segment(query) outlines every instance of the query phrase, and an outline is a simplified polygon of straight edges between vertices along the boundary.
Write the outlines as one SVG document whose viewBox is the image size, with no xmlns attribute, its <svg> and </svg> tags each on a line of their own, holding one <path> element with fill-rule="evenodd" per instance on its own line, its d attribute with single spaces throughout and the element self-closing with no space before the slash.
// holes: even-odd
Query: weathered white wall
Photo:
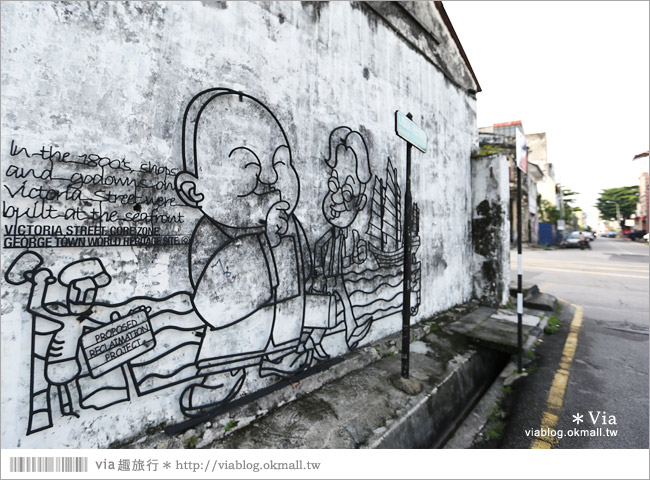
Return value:
<svg viewBox="0 0 650 480">
<path fill-rule="evenodd" d="M 394 111 L 412 112 L 415 120 L 429 135 L 428 153 L 413 152 L 412 191 L 420 210 L 421 305 L 414 322 L 472 297 L 470 151 L 476 135 L 475 99 L 454 84 L 366 9 L 343 1 L 327 4 L 223 2 L 72 3 L 2 2 L 2 265 L 2 442 L 4 447 L 103 447 L 150 427 L 184 420 L 178 399 L 191 380 L 138 396 L 129 375 L 99 379 L 91 389 L 120 384 L 115 402 L 128 391 L 131 400 L 99 410 L 75 407 L 80 417 L 60 415 L 58 386 L 49 378 L 51 407 L 52 426 L 27 436 L 31 383 L 49 384 L 42 376 L 52 358 L 34 359 L 31 339 L 50 340 L 53 327 L 36 326 L 27 308 L 34 279 L 15 286 L 4 279 L 11 262 L 28 249 L 36 254 L 22 260 L 38 261 L 56 277 L 65 266 L 84 259 L 100 259 L 112 282 L 99 290 L 91 316 L 109 321 L 111 310 L 127 316 L 132 306 L 149 306 L 158 349 L 170 348 L 175 327 L 200 332 L 205 325 L 189 301 L 194 289 L 188 277 L 188 243 L 201 212 L 184 204 L 174 189 L 175 175 L 182 170 L 182 117 L 192 97 L 205 89 L 221 87 L 244 91 L 269 108 L 285 131 L 301 191 L 293 213 L 301 223 L 311 248 L 329 227 L 320 207 L 327 190 L 329 132 L 346 125 L 366 139 L 372 173 L 384 177 L 388 157 L 396 168 L 398 181 L 404 190 L 405 143 L 394 135 Z M 157 228 L 173 245 L 138 247 L 137 242 L 152 237 L 145 231 L 122 235 L 117 246 L 62 247 L 70 231 L 87 240 L 107 237 L 107 231 L 79 231 L 75 227 L 148 226 Z M 164 358 L 169 375 L 177 365 L 192 371 L 196 345 L 191 344 Z M 399 314 L 374 322 L 361 345 L 400 329 Z M 80 185 L 72 176 L 79 172 L 112 182 L 127 179 L 152 187 Z M 83 333 L 72 311 L 63 319 L 67 350 Z M 343 333 L 328 336 L 327 352 L 334 356 L 348 351 Z M 241 395 L 275 381 L 249 371 Z M 158 209 L 126 197 L 107 199 L 107 194 L 143 193 L 162 204 Z M 65 303 L 66 292 L 60 281 L 50 289 L 45 303 Z M 218 122 L 211 126 L 216 135 L 230 136 L 230 128 L 251 120 L 244 115 L 239 122 L 230 118 L 220 132 Z M 48 245 L 14 248 L 17 237 L 26 238 L 33 233 Z M 62 227 L 62 231 L 10 231 L 11 225 Z M 370 217 L 366 207 L 351 226 L 364 234 Z M 120 160 L 102 168 L 93 165 L 90 154 Z M 217 189 L 240 177 L 214 175 L 212 185 Z M 133 212 L 160 215 L 145 223 Z M 61 376 L 75 378 L 74 367 L 67 366 Z M 68 385 L 74 398 L 77 389 L 73 380 Z M 103 221 L 90 219 L 94 208 Z M 442 44 L 437 48 L 454 49 L 453 44 Z M 127 219 L 117 222 L 110 212 Z M 218 339 L 228 345 L 229 334 Z M 44 353 L 48 346 L 36 345 Z"/>
<path fill-rule="evenodd" d="M 474 296 L 485 304 L 504 305 L 509 297 L 510 273 L 510 241 L 509 236 L 510 226 L 508 209 L 510 200 L 508 159 L 503 153 L 472 158 L 471 166 L 472 180 L 472 226 L 474 273 Z"/>
</svg>

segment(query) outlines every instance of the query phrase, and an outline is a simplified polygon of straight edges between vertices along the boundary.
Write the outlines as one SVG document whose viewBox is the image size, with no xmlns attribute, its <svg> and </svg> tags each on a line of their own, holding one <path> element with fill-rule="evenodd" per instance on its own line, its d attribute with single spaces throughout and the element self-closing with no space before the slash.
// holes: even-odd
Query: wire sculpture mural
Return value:
<svg viewBox="0 0 650 480">
<path fill-rule="evenodd" d="M 63 416 L 79 417 L 84 409 L 100 410 L 174 386 L 179 386 L 179 409 L 186 418 L 199 418 L 251 393 L 270 382 L 299 376 L 331 359 L 323 340 L 338 335 L 348 349 L 354 349 L 369 336 L 375 321 L 401 313 L 404 239 L 401 225 L 402 203 L 397 170 L 388 158 L 383 178 L 372 172 L 369 148 L 362 134 L 346 126 L 335 127 L 329 135 L 329 155 L 325 160 L 327 190 L 320 204 L 327 226 L 310 248 L 307 234 L 296 214 L 301 189 L 288 138 L 278 118 L 264 103 L 250 95 L 227 88 L 211 88 L 196 94 L 186 106 L 182 128 L 182 169 L 174 170 L 174 187 L 179 200 L 201 214 L 187 243 L 189 290 L 162 297 L 136 296 L 116 304 L 98 300 L 98 293 L 112 284 L 111 266 L 95 255 L 73 261 L 54 273 L 43 256 L 29 248 L 17 255 L 5 271 L 4 280 L 16 287 L 28 286 L 26 310 L 31 317 L 30 385 L 27 436 L 53 427 L 54 408 Z M 414 205 L 414 223 L 410 229 L 413 247 L 411 289 L 412 315 L 416 314 L 420 303 L 420 264 L 415 257 L 419 244 L 418 207 Z M 352 227 L 364 211 L 369 220 L 365 231 Z M 64 292 L 59 300 L 51 301 L 54 292 Z"/>
</svg>

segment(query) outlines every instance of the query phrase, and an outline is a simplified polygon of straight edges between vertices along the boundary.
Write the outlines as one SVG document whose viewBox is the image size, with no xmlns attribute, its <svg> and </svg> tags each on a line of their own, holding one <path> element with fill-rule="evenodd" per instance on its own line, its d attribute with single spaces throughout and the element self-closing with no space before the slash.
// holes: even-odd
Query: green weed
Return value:
<svg viewBox="0 0 650 480">
<path fill-rule="evenodd" d="M 487 420 L 489 422 L 491 422 L 499 420 L 503 417 L 504 413 L 503 409 L 501 408 L 500 404 L 496 404 L 498 405 L 493 406 L 488 415 Z"/>
<path fill-rule="evenodd" d="M 488 156 L 498 154 L 503 152 L 504 151 L 503 147 L 498 146 L 494 145 L 484 145 L 480 147 L 479 151 L 478 156 Z"/>
<path fill-rule="evenodd" d="M 226 423 L 226 424 L 224 427 L 225 432 L 228 432 L 233 428 L 238 425 L 238 421 L 234 419 L 233 419 Z"/>
<path fill-rule="evenodd" d="M 546 334 L 552 334 L 558 331 L 560 327 L 560 324 L 558 316 L 554 313 L 548 318 L 547 325 L 544 330 L 545 335 Z"/>
<path fill-rule="evenodd" d="M 502 436 L 505 429 L 505 423 L 502 421 L 496 421 L 491 425 L 489 429 L 486 430 L 485 435 L 488 439 L 498 439 Z"/>
<path fill-rule="evenodd" d="M 196 444 L 198 443 L 198 436 L 194 435 L 184 441 L 184 447 L 187 449 L 192 449 L 196 448 Z"/>
</svg>

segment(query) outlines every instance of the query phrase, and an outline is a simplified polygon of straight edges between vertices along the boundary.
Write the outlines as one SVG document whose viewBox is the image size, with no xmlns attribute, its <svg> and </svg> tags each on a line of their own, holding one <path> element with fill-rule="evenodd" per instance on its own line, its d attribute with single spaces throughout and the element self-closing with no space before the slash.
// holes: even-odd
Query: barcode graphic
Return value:
<svg viewBox="0 0 650 480">
<path fill-rule="evenodd" d="M 10 457 L 10 472 L 88 472 L 88 457 Z"/>
</svg>

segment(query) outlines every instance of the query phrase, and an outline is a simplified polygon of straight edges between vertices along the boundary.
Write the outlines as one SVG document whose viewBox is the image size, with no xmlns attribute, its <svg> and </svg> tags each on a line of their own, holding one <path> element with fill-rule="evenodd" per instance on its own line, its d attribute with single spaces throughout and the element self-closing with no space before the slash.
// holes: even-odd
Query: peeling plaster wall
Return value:
<svg viewBox="0 0 650 480">
<path fill-rule="evenodd" d="M 504 154 L 497 154 L 473 158 L 471 163 L 472 181 L 472 223 L 474 275 L 474 295 L 481 303 L 498 306 L 506 303 L 509 297 L 510 269 L 509 249 L 510 243 L 508 234 L 510 230 L 508 208 L 509 203 L 508 160 Z"/>
<path fill-rule="evenodd" d="M 342 267 L 347 282 L 358 269 L 391 269 L 375 262 L 368 250 L 374 181 L 388 182 L 390 160 L 403 204 L 406 144 L 394 135 L 394 110 L 414 113 L 414 121 L 428 133 L 429 147 L 426 154 L 413 151 L 412 191 L 419 210 L 417 321 L 472 297 L 470 149 L 476 144 L 476 98 L 452 83 L 362 4 L 287 2 L 101 2 L 99 3 L 2 2 L 2 442 L 4 447 L 104 447 L 155 427 L 183 421 L 209 391 L 211 375 L 231 375 L 233 395 L 247 395 L 278 380 L 263 374 L 259 361 L 282 362 L 296 355 L 305 328 L 325 316 L 328 298 L 331 320 L 310 329 L 326 333 L 321 345 L 332 358 L 400 329 L 401 317 L 395 313 L 370 321 L 367 329 L 348 339 L 352 327 L 340 320 L 345 310 L 335 277 L 321 291 L 309 276 L 317 245 L 333 226 L 322 206 L 331 179 L 332 142 L 343 166 L 351 151 L 363 163 L 365 148 L 371 180 L 364 186 L 367 207 L 360 204 L 345 241 L 355 249 L 352 265 Z M 202 160 L 223 154 L 224 143 L 251 127 L 248 148 L 258 138 L 272 139 L 260 147 L 270 163 L 278 145 L 291 149 L 284 163 L 288 206 L 252 206 L 248 217 L 219 202 L 216 194 L 242 182 L 240 174 L 227 170 L 200 174 L 204 194 L 193 209 L 193 181 L 183 182 L 183 118 L 188 118 L 185 147 L 190 147 L 196 113 L 190 99 L 207 89 L 220 87 L 246 93 L 245 102 L 230 94 L 202 104 L 205 108 L 204 124 L 217 143 L 198 139 Z M 242 222 L 254 215 L 267 215 L 262 224 L 217 227 L 202 219 L 210 204 L 215 216 L 239 213 Z M 251 353 L 238 370 L 219 367 L 219 352 Z M 257 314 L 233 327 L 224 320 L 236 304 Z M 468 83 L 468 73 L 458 60 L 447 72 Z M 107 343 L 112 336 L 131 343 L 119 352 Z M 196 262 L 210 267 L 214 278 L 200 277 Z M 212 354 L 201 358 L 201 342 L 212 345 Z M 267 252 L 273 252 L 277 271 L 270 271 Z M 428 22 L 442 23 L 432 5 Z M 268 327 L 271 318 L 293 318 Z M 325 300 L 304 293 L 329 292 Z M 114 359 L 92 364 L 112 352 Z M 256 290 L 272 291 L 271 301 Z"/>
</svg>

